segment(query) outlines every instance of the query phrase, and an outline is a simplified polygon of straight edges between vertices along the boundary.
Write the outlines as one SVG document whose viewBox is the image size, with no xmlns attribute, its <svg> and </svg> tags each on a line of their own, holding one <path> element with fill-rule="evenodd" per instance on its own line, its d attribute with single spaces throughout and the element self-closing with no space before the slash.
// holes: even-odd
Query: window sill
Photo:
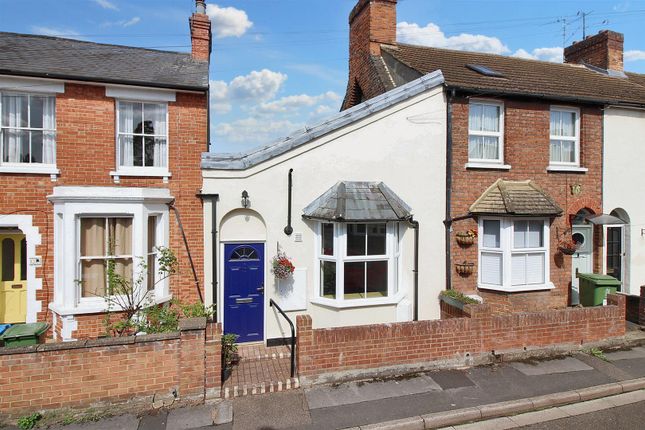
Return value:
<svg viewBox="0 0 645 430">
<path fill-rule="evenodd" d="M 48 308 L 60 316 L 94 314 L 107 312 L 107 304 L 98 300 L 92 300 L 91 302 L 81 303 L 74 307 L 66 307 L 58 305 L 55 303 L 50 303 Z M 160 297 L 155 297 L 152 303 L 156 305 L 170 301 L 172 298 L 172 294 Z"/>
<path fill-rule="evenodd" d="M 337 309 L 357 308 L 374 306 L 395 305 L 399 303 L 404 298 L 403 294 L 399 293 L 394 296 L 380 299 L 365 299 L 343 300 L 338 300 L 321 298 L 319 297 L 310 299 L 310 303 L 314 304 Z"/>
<path fill-rule="evenodd" d="M 547 168 L 547 172 L 567 172 L 580 173 L 584 173 L 588 171 L 588 168 L 577 166 L 555 165 L 549 165 Z"/>
<path fill-rule="evenodd" d="M 125 177 L 172 177 L 171 172 L 166 169 L 160 168 L 123 168 L 115 171 L 111 171 L 110 174 L 111 176 L 116 177 L 120 176 Z"/>
<path fill-rule="evenodd" d="M 0 165 L 0 173 L 8 173 L 29 174 L 60 175 L 60 170 L 53 166 L 21 166 L 11 165 L 13 166 Z"/>
<path fill-rule="evenodd" d="M 474 162 L 469 162 L 465 164 L 465 169 L 478 169 L 501 170 L 510 170 L 511 166 L 509 165 L 497 163 Z"/>
<path fill-rule="evenodd" d="M 545 284 L 540 284 L 525 286 L 514 286 L 510 287 L 500 286 L 492 286 L 480 284 L 478 285 L 478 289 L 495 291 L 511 293 L 526 292 L 539 291 L 550 290 L 555 289 L 554 283 L 549 282 Z"/>
</svg>

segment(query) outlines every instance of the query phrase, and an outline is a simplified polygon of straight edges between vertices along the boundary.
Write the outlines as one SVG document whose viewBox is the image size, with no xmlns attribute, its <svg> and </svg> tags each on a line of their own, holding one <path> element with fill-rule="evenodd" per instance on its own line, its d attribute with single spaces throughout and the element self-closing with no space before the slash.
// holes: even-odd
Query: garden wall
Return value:
<svg viewBox="0 0 645 430">
<path fill-rule="evenodd" d="M 627 310 L 626 319 L 631 322 L 642 325 L 645 325 L 645 286 L 641 286 L 640 292 L 640 296 L 630 295 L 626 295 L 627 305 Z"/>
<path fill-rule="evenodd" d="M 137 401 L 150 408 L 154 399 L 173 399 L 173 389 L 177 392 L 180 401 L 203 401 L 220 396 L 221 380 L 221 324 L 206 322 L 205 317 L 181 320 L 179 332 L 39 345 L 19 348 L 0 348 L 0 372 L 2 379 L 0 386 L 0 417 L 13 417 L 30 412 L 70 407 L 74 408 L 106 403 Z"/>
<path fill-rule="evenodd" d="M 504 315 L 494 315 L 488 305 L 465 305 L 463 311 L 468 316 L 448 319 L 322 329 L 313 329 L 310 315 L 297 316 L 297 331 L 298 371 L 301 382 L 306 384 L 340 378 L 372 374 L 379 368 L 415 367 L 420 368 L 437 361 L 456 361 L 465 364 L 471 359 L 491 353 L 574 344 L 578 345 L 625 335 L 625 296 L 611 294 L 608 298 L 609 306 L 590 308 L 571 308 L 541 312 Z"/>
</svg>

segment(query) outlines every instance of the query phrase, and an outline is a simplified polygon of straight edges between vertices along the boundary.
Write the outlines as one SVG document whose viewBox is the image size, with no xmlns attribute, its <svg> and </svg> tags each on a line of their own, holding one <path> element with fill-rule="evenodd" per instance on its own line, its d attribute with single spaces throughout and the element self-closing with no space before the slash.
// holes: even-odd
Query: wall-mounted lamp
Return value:
<svg viewBox="0 0 645 430">
<path fill-rule="evenodd" d="M 645 229 L 641 229 L 641 235 L 642 237 L 645 236 Z"/>
<path fill-rule="evenodd" d="M 250 205 L 250 201 L 248 192 L 245 189 L 242 193 L 242 197 L 241 202 L 243 208 L 248 208 Z"/>
</svg>

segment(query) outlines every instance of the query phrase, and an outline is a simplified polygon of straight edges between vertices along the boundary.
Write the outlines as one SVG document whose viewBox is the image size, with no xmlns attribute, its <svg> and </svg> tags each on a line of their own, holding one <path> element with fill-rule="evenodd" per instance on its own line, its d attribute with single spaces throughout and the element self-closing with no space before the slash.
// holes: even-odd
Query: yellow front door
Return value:
<svg viewBox="0 0 645 430">
<path fill-rule="evenodd" d="M 27 293 L 26 270 L 26 242 L 25 235 L 17 233 L 13 234 L 0 234 L 0 323 L 22 323 L 26 322 L 26 301 Z"/>
</svg>

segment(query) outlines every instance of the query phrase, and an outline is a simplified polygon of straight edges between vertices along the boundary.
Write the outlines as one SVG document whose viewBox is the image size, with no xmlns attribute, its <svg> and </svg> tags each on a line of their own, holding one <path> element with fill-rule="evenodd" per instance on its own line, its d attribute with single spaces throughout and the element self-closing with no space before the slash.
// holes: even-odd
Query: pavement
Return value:
<svg viewBox="0 0 645 430">
<path fill-rule="evenodd" d="M 627 350 L 609 352 L 601 357 L 580 353 L 555 359 L 506 363 L 456 370 L 441 370 L 383 380 L 374 380 L 313 387 L 283 392 L 224 400 L 215 405 L 173 409 L 139 417 L 128 415 L 107 419 L 97 422 L 56 427 L 60 430 L 182 430 L 210 428 L 220 430 L 260 430 L 297 429 L 302 430 L 359 428 L 424 428 L 423 417 L 442 415 L 469 416 L 466 412 L 474 412 L 473 419 L 521 414 L 546 407 L 568 408 L 564 404 L 631 392 L 645 393 L 645 379 L 633 380 L 645 377 L 645 347 L 635 347 Z M 420 419 L 421 427 L 384 426 L 392 420 Z M 552 419 L 570 419 L 556 411 L 548 424 L 561 425 Z M 476 428 L 517 428 L 519 424 L 514 422 L 514 427 L 501 427 L 498 421 L 492 427 L 471 427 Z M 584 412 L 591 412 L 602 403 L 608 404 L 608 400 L 597 402 Z M 462 423 L 466 421 L 450 421 L 448 426 Z M 616 401 L 611 408 L 621 406 Z M 554 427 L 529 427 L 534 428 L 558 428 Z"/>
</svg>

